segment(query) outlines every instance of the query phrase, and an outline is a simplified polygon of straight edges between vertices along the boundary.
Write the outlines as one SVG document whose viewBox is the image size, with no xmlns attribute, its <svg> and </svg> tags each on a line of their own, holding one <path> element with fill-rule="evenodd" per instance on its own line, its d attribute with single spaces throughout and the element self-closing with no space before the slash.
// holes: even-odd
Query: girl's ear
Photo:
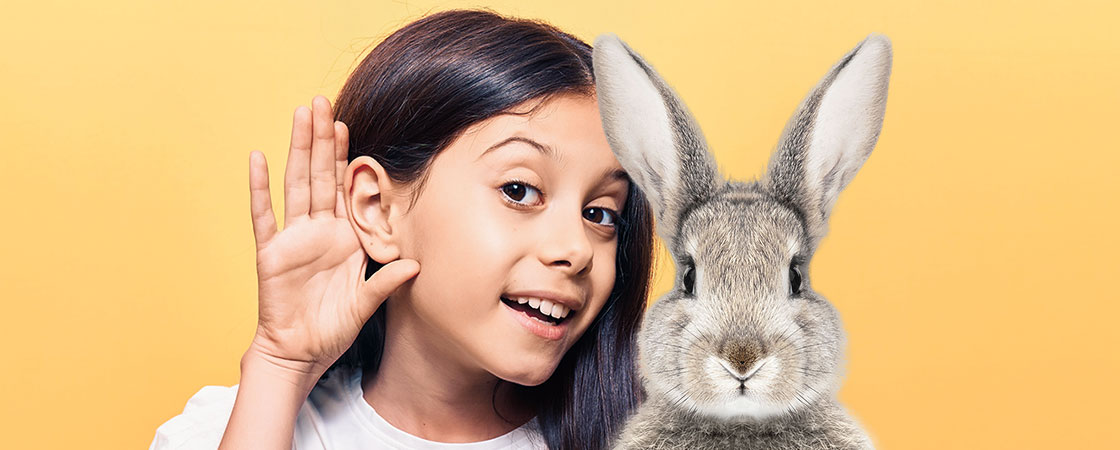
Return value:
<svg viewBox="0 0 1120 450">
<path fill-rule="evenodd" d="M 344 184 L 343 194 L 348 218 L 365 252 L 375 261 L 385 264 L 400 258 L 400 233 L 394 234 L 392 219 L 406 210 L 408 196 L 403 194 L 402 186 L 392 181 L 379 163 L 369 156 L 361 156 L 352 161 L 348 166 L 343 178 Z"/>
</svg>

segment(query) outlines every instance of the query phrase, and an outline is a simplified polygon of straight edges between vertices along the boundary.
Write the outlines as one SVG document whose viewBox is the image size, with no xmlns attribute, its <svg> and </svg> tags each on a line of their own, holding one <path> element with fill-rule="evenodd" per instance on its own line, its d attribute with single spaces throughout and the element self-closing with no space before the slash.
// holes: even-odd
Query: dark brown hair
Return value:
<svg viewBox="0 0 1120 450">
<path fill-rule="evenodd" d="M 530 100 L 571 93 L 590 95 L 594 93 L 590 45 L 544 22 L 506 17 L 487 10 L 449 10 L 423 17 L 394 32 L 369 53 L 350 76 L 336 99 L 336 119 L 350 127 L 349 160 L 368 155 L 382 165 L 390 178 L 420 192 L 433 158 L 471 125 Z M 541 385 L 520 387 L 522 394 L 533 399 L 544 438 L 551 449 L 606 449 L 641 398 L 635 363 L 635 336 L 645 308 L 651 273 L 653 220 L 648 203 L 632 182 L 619 223 L 615 286 L 599 316 L 563 358 L 551 377 Z M 354 343 L 323 377 L 329 376 L 336 367 L 378 368 L 385 334 L 385 309 L 379 309 L 360 332 Z M 382 265 L 369 259 L 366 278 Z"/>
</svg>

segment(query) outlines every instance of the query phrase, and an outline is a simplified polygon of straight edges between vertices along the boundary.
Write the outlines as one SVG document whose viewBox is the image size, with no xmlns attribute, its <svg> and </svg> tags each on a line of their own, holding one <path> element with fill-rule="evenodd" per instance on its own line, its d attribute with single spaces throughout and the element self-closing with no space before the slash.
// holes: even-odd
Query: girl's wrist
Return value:
<svg viewBox="0 0 1120 450">
<path fill-rule="evenodd" d="M 262 380 L 269 380 L 268 384 L 287 384 L 302 394 L 308 394 L 325 371 L 316 364 L 277 357 L 263 350 L 254 342 L 242 357 L 240 363 L 241 375 L 242 379 L 247 377 Z"/>
<path fill-rule="evenodd" d="M 274 358 L 252 347 L 241 358 L 241 376 L 238 391 L 228 424 L 219 446 L 220 450 L 247 448 L 274 449 L 292 449 L 293 434 L 299 411 L 306 401 L 318 378 L 314 373 L 297 370 L 277 362 Z"/>
</svg>

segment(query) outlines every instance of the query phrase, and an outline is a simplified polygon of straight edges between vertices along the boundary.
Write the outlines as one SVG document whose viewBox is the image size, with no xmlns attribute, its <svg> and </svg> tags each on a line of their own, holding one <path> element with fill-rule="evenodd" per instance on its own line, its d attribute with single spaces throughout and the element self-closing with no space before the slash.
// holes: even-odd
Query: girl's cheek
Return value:
<svg viewBox="0 0 1120 450">
<path fill-rule="evenodd" d="M 524 235 L 524 223 L 519 219 L 514 211 L 503 211 L 499 208 L 507 208 L 501 205 L 497 207 L 479 208 L 472 214 L 462 217 L 470 231 L 461 237 L 469 245 L 475 249 L 481 256 L 493 258 L 507 251 L 517 244 L 518 238 Z"/>
</svg>

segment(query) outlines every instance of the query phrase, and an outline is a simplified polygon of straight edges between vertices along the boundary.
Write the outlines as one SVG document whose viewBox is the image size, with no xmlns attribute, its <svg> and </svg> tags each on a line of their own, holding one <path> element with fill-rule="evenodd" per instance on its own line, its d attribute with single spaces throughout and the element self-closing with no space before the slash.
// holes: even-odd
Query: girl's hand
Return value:
<svg viewBox="0 0 1120 450">
<path fill-rule="evenodd" d="M 413 260 L 396 260 L 381 268 L 368 281 L 362 280 L 367 257 L 349 221 L 342 191 L 348 151 L 348 130 L 343 122 L 334 122 L 330 102 L 323 95 L 313 98 L 313 110 L 301 106 L 295 110 L 290 148 L 285 173 L 285 227 L 279 232 L 271 205 L 267 165 L 263 153 L 254 150 L 250 157 L 250 191 L 253 226 L 256 241 L 259 294 L 259 319 L 255 336 L 245 358 L 264 359 L 303 381 L 318 378 L 353 342 L 366 321 L 389 295 L 419 271 L 419 263 Z"/>
</svg>

